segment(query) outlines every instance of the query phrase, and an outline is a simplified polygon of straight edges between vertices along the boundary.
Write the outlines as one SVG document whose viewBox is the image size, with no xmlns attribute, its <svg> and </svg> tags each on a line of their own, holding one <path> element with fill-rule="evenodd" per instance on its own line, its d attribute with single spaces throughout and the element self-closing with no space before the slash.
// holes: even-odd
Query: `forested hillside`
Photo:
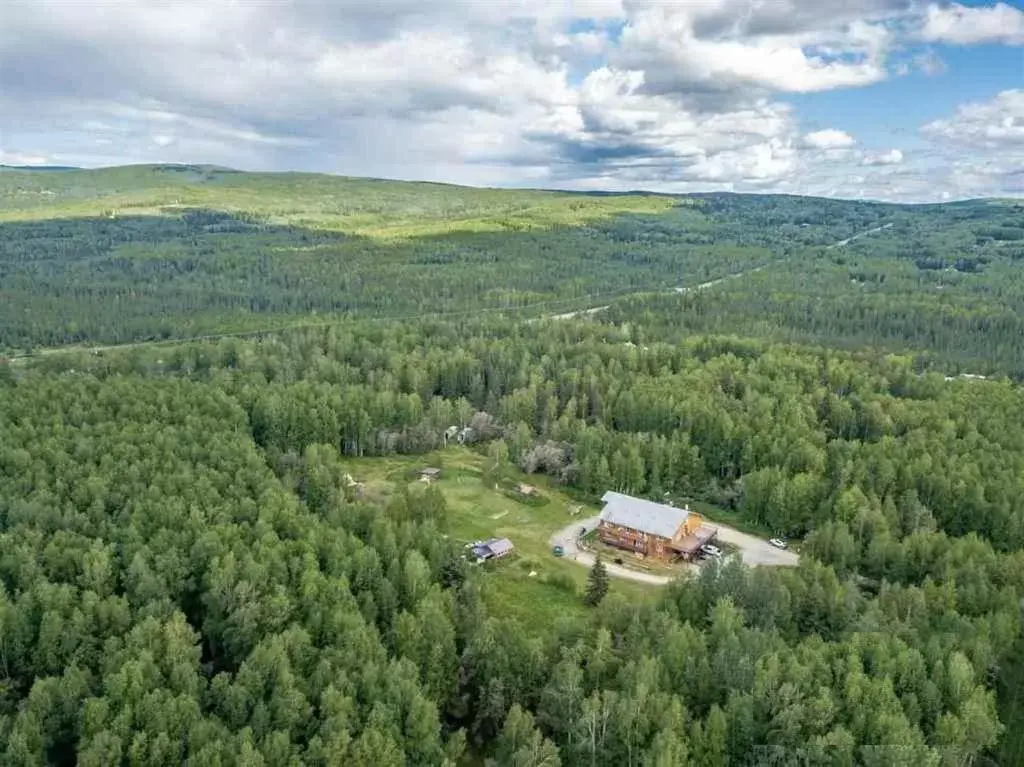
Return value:
<svg viewBox="0 0 1024 767">
<path fill-rule="evenodd" d="M 532 316 L 600 306 L 624 296 L 640 294 L 624 316 L 649 305 L 672 322 L 657 333 L 722 333 L 859 348 L 866 345 L 893 351 L 912 349 L 953 371 L 1024 373 L 1024 287 L 1019 266 L 1024 256 L 1024 205 L 987 201 L 931 206 L 903 206 L 779 196 L 698 195 L 682 197 L 503 191 L 298 174 L 250 174 L 203 166 L 140 166 L 97 171 L 5 172 L 0 179 L 0 349 L 9 355 L 70 344 L 110 344 L 329 323 L 341 317 L 413 318 L 498 313 Z M 710 292 L 691 288 L 733 275 Z"/>
<path fill-rule="evenodd" d="M 0 764 L 661 766 L 1019 764 L 1024 763 L 1021 618 L 1024 578 L 1024 363 L 1020 324 L 1022 209 L 994 200 L 919 208 L 784 197 L 708 195 L 679 198 L 510 192 L 173 166 L 0 175 L 0 345 L 18 358 L 0 362 Z M 445 488 L 412 481 L 399 469 L 384 492 L 351 479 L 370 463 L 445 461 L 453 425 L 475 461 L 451 482 L 497 493 L 497 478 L 528 481 L 582 505 L 610 490 L 697 504 L 711 515 L 790 540 L 800 553 L 799 567 L 746 569 L 736 558 L 656 589 L 615 592 L 587 607 L 577 587 L 586 571 L 547 554 L 470 567 Z M 497 588 L 520 573 L 529 591 Z"/>
<path fill-rule="evenodd" d="M 1019 379 L 1024 373 L 1024 205 L 987 201 L 916 207 L 875 206 L 819 201 L 821 217 L 839 216 L 846 211 L 867 234 L 840 245 L 819 249 L 809 256 L 776 260 L 769 267 L 723 283 L 713 291 L 692 292 L 681 296 L 646 295 L 622 302 L 622 318 L 650 309 L 653 317 L 665 319 L 654 326 L 660 338 L 682 338 L 691 333 L 725 332 L 779 340 L 808 341 L 849 348 L 875 347 L 895 351 L 914 350 L 923 361 L 938 362 L 947 370 L 979 373 L 1006 372 Z M 806 210 L 810 203 L 775 197 L 710 199 L 702 210 L 713 215 L 742 242 L 759 243 L 774 226 L 787 228 L 790 234 L 802 231 L 806 219 L 814 223 L 820 219 Z"/>
</svg>

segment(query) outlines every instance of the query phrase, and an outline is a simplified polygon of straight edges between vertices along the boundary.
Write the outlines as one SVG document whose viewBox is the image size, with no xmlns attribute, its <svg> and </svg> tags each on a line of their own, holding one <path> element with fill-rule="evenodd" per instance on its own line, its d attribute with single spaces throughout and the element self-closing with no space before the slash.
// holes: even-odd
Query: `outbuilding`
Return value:
<svg viewBox="0 0 1024 767">
<path fill-rule="evenodd" d="M 474 556 L 479 560 L 486 560 L 503 558 L 509 554 L 514 550 L 514 546 L 510 540 L 506 538 L 493 538 L 486 541 L 481 541 L 473 544 L 471 550 Z"/>
</svg>

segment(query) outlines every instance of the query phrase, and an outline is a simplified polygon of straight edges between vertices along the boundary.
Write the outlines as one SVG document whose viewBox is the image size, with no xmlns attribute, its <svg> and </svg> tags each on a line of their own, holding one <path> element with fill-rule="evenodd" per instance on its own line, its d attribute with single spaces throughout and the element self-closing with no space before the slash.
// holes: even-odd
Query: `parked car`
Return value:
<svg viewBox="0 0 1024 767">
<path fill-rule="evenodd" d="M 786 549 L 788 544 L 784 540 L 777 538 L 773 538 L 768 541 L 771 545 L 779 549 Z"/>
<path fill-rule="evenodd" d="M 722 555 L 722 551 L 715 546 L 709 544 L 701 545 L 701 552 L 709 556 L 715 557 L 719 557 Z"/>
<path fill-rule="evenodd" d="M 563 546 L 559 545 L 555 545 L 553 548 L 553 552 L 554 556 L 558 557 L 562 557 L 564 554 L 564 550 Z"/>
</svg>

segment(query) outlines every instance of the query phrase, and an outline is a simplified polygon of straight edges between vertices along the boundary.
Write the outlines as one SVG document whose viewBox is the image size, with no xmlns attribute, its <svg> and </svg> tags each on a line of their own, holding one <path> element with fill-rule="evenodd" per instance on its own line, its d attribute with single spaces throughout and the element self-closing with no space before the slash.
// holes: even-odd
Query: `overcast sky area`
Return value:
<svg viewBox="0 0 1024 767">
<path fill-rule="evenodd" d="M 980 196 L 1024 196 L 1024 3 L 926 3 L 897 0 L 111 0 L 5 0 L 0 11 L 0 163 L 98 166 L 146 162 L 214 163 L 249 170 L 301 170 L 482 185 L 677 192 L 716 190 L 778 192 L 922 202 Z"/>
</svg>

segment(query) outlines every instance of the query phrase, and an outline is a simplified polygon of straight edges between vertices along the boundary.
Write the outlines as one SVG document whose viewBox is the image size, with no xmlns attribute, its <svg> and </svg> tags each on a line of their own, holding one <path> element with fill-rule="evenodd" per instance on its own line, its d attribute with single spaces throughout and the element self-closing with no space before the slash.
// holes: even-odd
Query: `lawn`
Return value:
<svg viewBox="0 0 1024 767">
<path fill-rule="evenodd" d="M 525 627 L 536 629 L 552 625 L 560 618 L 577 616 L 585 611 L 581 598 L 588 573 L 587 568 L 553 556 L 549 542 L 552 535 L 572 522 L 596 514 L 597 508 L 585 506 L 573 516 L 570 511 L 582 506 L 540 475 L 526 477 L 511 469 L 504 473 L 536 486 L 546 501 L 543 505 L 514 499 L 493 484 L 485 487 L 482 481 L 484 457 L 466 448 L 458 447 L 423 456 L 402 456 L 348 460 L 348 469 L 355 479 L 366 483 L 371 494 L 385 494 L 405 482 L 415 490 L 426 486 L 420 480 L 409 480 L 410 473 L 421 467 L 437 466 L 443 469 L 442 478 L 432 483 L 443 492 L 447 503 L 449 532 L 453 539 L 463 543 L 491 537 L 508 537 L 513 543 L 516 551 L 505 560 L 480 565 L 485 571 L 484 592 L 489 608 L 522 622 Z M 623 595 L 632 601 L 650 598 L 658 592 L 658 588 L 612 578 L 611 593 Z"/>
</svg>

